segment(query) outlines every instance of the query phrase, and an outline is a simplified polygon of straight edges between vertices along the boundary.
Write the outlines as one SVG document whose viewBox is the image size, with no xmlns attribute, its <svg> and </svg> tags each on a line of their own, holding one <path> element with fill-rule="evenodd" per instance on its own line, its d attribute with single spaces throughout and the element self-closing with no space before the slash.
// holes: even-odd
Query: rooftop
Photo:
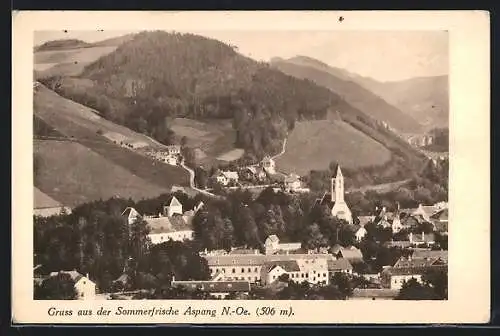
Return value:
<svg viewBox="0 0 500 336">
<path fill-rule="evenodd" d="M 341 259 L 333 260 L 328 260 L 328 269 L 329 271 L 344 270 L 352 270 L 353 268 L 349 261 L 348 260 L 344 258 L 339 258 Z"/>
<path fill-rule="evenodd" d="M 296 272 L 300 271 L 300 268 L 296 260 L 283 260 L 282 261 L 278 261 L 266 262 L 264 266 L 268 272 L 278 266 L 282 268 L 287 272 Z"/>
<path fill-rule="evenodd" d="M 194 290 L 199 289 L 203 291 L 215 293 L 222 292 L 250 292 L 250 283 L 246 281 L 172 281 L 172 287 L 184 287 L 189 290 Z"/>
<path fill-rule="evenodd" d="M 281 261 L 294 260 L 305 259 L 303 260 L 320 259 L 332 260 L 335 258 L 329 254 L 281 254 L 265 255 L 261 254 L 259 255 L 209 255 L 203 256 L 207 261 L 209 266 L 261 266 L 268 262 Z"/>
</svg>

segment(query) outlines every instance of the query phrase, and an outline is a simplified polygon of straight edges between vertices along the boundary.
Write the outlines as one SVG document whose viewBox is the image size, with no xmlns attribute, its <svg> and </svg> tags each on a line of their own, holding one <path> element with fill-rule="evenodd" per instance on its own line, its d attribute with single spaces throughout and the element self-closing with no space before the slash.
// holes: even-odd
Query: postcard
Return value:
<svg viewBox="0 0 500 336">
<path fill-rule="evenodd" d="M 13 13 L 12 324 L 235 324 L 482 323 L 490 319 L 489 86 L 490 57 L 489 13 L 481 11 L 150 12 L 22 12 Z"/>
</svg>

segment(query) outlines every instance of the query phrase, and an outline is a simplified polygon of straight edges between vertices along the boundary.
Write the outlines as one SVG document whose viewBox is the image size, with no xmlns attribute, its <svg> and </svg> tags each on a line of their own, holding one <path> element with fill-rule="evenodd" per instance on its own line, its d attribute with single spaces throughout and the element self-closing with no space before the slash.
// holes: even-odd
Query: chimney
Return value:
<svg viewBox="0 0 500 336">
<path fill-rule="evenodd" d="M 89 274 L 90 273 L 86 273 L 86 278 L 89 279 L 90 279 Z"/>
<path fill-rule="evenodd" d="M 411 231 L 409 234 L 409 239 L 410 243 L 413 242 L 413 234 Z"/>
<path fill-rule="evenodd" d="M 425 241 L 425 234 L 422 230 L 422 241 Z"/>
<path fill-rule="evenodd" d="M 172 283 L 175 282 L 175 275 L 172 275 L 172 280 L 171 281 Z"/>
</svg>

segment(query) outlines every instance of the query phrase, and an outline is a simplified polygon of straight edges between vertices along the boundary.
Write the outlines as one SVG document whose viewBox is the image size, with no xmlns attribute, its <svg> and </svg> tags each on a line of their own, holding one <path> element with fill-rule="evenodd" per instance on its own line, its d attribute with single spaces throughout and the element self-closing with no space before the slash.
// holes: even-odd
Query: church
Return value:
<svg viewBox="0 0 500 336">
<path fill-rule="evenodd" d="M 336 176 L 331 178 L 330 192 L 325 193 L 322 198 L 316 200 L 316 205 L 327 205 L 331 210 L 331 216 L 346 220 L 349 224 L 353 224 L 352 214 L 344 198 L 344 178 L 341 170 L 338 164 L 336 171 Z"/>
</svg>

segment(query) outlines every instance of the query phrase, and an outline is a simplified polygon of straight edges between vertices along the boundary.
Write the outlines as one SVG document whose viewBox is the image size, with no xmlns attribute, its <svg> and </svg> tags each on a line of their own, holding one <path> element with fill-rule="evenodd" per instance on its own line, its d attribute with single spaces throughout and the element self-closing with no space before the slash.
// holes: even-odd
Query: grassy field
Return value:
<svg viewBox="0 0 500 336">
<path fill-rule="evenodd" d="M 236 135 L 235 131 L 232 127 L 231 120 L 212 119 L 201 121 L 183 118 L 176 118 L 171 125 L 171 129 L 175 132 L 176 136 L 181 138 L 186 136 L 188 146 L 198 149 L 197 154 L 199 163 L 205 165 L 210 165 L 218 160 L 227 161 L 236 160 L 243 154 L 243 150 L 234 147 Z"/>
<path fill-rule="evenodd" d="M 121 139 L 130 142 L 144 142 L 150 147 L 157 148 L 159 143 L 142 134 L 133 131 L 126 127 L 116 124 L 101 117 L 94 111 L 87 107 L 64 98 L 52 91 L 42 85 L 41 84 L 34 97 L 34 109 L 37 116 L 53 127 L 63 129 L 65 133 L 78 139 L 95 139 L 98 131 L 103 134 L 114 135 L 119 134 Z"/>
<path fill-rule="evenodd" d="M 138 200 L 149 197 L 155 197 L 168 190 L 145 180 L 117 164 L 111 159 L 99 154 L 77 142 L 67 141 L 42 140 L 34 142 L 34 154 L 37 158 L 39 168 L 34 178 L 35 186 L 52 198 L 70 206 L 99 199 L 107 199 L 114 196 L 118 196 L 126 198 L 132 198 Z"/>
<path fill-rule="evenodd" d="M 73 49 L 64 50 L 44 51 L 35 52 L 34 57 L 34 69 L 36 70 L 39 77 L 62 76 L 74 76 L 80 74 L 84 67 L 86 65 L 109 53 L 113 52 L 118 47 L 114 46 L 99 46 L 97 47 L 93 47 Z"/>
<path fill-rule="evenodd" d="M 356 168 L 371 165 L 379 165 L 384 163 L 390 159 L 390 151 L 382 145 L 351 126 L 341 121 L 326 120 L 309 121 L 297 122 L 294 129 L 288 138 L 285 153 L 276 159 L 277 169 L 286 173 L 294 172 L 300 175 L 306 174 L 311 170 L 322 170 L 327 169 L 332 161 L 336 161 L 341 165 L 350 168 Z"/>
<path fill-rule="evenodd" d="M 67 137 L 71 141 L 40 141 L 35 144 L 38 162 L 35 185 L 51 197 L 70 205 L 98 198 L 116 195 L 137 199 L 154 196 L 166 191 L 173 185 L 189 186 L 188 173 L 182 168 L 160 163 L 150 158 L 114 143 L 96 131 L 120 134 L 130 140 L 147 142 L 151 147 L 157 146 L 153 140 L 101 118 L 86 107 L 61 97 L 43 86 L 34 96 L 34 114 L 59 133 Z"/>
</svg>

